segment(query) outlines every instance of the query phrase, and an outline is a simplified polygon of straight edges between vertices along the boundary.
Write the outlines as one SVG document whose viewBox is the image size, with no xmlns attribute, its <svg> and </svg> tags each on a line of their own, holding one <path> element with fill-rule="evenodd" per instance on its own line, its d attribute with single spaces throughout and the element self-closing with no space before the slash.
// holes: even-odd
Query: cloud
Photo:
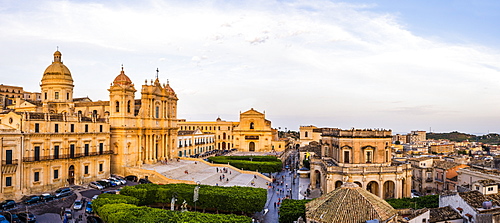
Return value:
<svg viewBox="0 0 500 223">
<path fill-rule="evenodd" d="M 4 50 L 0 55 L 9 66 L 4 70 L 26 78 L 20 83 L 15 79 L 5 79 L 13 85 L 31 85 L 35 90 L 42 71 L 50 62 L 55 45 L 62 46 L 65 62 L 72 72 L 75 80 L 75 96 L 89 94 L 90 98 L 106 100 L 108 84 L 99 84 L 92 81 L 106 78 L 108 83 L 119 73 L 119 65 L 125 62 L 127 75 L 137 84 L 154 77 L 156 67 L 160 68 L 164 83 L 167 77 L 179 96 L 179 116 L 188 116 L 201 113 L 226 114 L 254 107 L 276 114 L 295 113 L 306 119 L 307 115 L 321 117 L 355 114 L 361 117 L 379 118 L 388 123 L 400 123 L 405 115 L 423 121 L 442 111 L 458 114 L 480 113 L 489 117 L 500 112 L 500 107 L 493 103 L 500 95 L 498 91 L 500 62 L 498 50 L 475 44 L 458 44 L 416 35 L 398 20 L 398 15 L 375 12 L 376 5 L 342 3 L 327 1 L 262 1 L 242 2 L 192 1 L 188 3 L 156 0 L 138 3 L 130 2 L 32 1 L 32 7 L 26 10 L 14 5 L 2 7 L 0 17 L 1 45 Z M 32 61 L 29 67 L 20 68 L 25 64 L 11 56 L 12 51 L 22 55 L 23 61 Z M 321 123 L 322 127 L 336 123 Z M 325 122 L 336 121 L 325 117 Z M 391 116 L 394 112 L 401 115 Z"/>
</svg>

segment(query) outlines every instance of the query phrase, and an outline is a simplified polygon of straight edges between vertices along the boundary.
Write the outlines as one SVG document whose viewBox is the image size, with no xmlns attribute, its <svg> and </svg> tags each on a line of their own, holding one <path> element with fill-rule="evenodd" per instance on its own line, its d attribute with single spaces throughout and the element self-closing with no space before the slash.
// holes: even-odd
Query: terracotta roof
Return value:
<svg viewBox="0 0 500 223">
<path fill-rule="evenodd" d="M 393 208 L 385 201 L 377 196 L 360 187 L 356 183 L 348 182 L 341 185 L 343 186 L 306 204 L 306 219 L 318 222 L 341 223 L 362 223 L 368 220 L 372 220 L 377 219 L 382 222 L 392 219 L 397 216 L 397 211 Z"/>
<path fill-rule="evenodd" d="M 434 162 L 434 166 L 435 168 L 444 169 L 450 169 L 455 167 L 460 165 L 462 165 L 454 162 L 446 161 L 436 161 Z"/>
<path fill-rule="evenodd" d="M 487 186 L 498 185 L 498 184 L 495 180 L 489 179 L 484 179 L 486 180 L 481 180 L 475 181 L 478 183 L 482 185 L 483 186 Z"/>
<path fill-rule="evenodd" d="M 462 219 L 462 217 L 459 212 L 458 212 L 449 206 L 445 206 L 447 207 L 431 208 L 430 211 L 430 215 L 429 222 L 438 222 L 445 221 L 449 220 Z"/>
<path fill-rule="evenodd" d="M 124 73 L 123 66 L 122 69 L 119 75 L 114 79 L 113 84 L 116 85 L 124 85 L 126 86 L 133 85 L 131 79 Z"/>
</svg>

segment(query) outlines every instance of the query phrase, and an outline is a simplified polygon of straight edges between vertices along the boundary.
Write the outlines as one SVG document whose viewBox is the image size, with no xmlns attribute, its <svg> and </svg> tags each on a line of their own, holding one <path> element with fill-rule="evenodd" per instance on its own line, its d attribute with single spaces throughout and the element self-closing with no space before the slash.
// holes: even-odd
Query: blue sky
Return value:
<svg viewBox="0 0 500 223">
<path fill-rule="evenodd" d="M 274 127 L 297 129 L 301 125 L 310 125 L 345 128 L 384 128 L 399 132 L 431 129 L 436 132 L 459 131 L 473 133 L 500 132 L 500 54 L 498 25 L 500 4 L 494 1 L 327 1 L 323 0 L 301 1 L 164 1 L 160 0 L 140 1 L 24 1 L 0 0 L 0 65 L 2 69 L 2 84 L 23 86 L 27 91 L 39 91 L 39 84 L 44 70 L 52 62 L 52 55 L 58 45 L 75 81 L 75 97 L 89 96 L 93 100 L 109 100 L 107 89 L 123 65 L 126 73 L 138 87 L 154 78 L 156 68 L 160 69 L 160 81 L 166 83 L 168 79 L 178 96 L 178 117 L 194 121 L 222 119 L 237 122 L 239 113 L 252 108 L 265 112 Z"/>
</svg>

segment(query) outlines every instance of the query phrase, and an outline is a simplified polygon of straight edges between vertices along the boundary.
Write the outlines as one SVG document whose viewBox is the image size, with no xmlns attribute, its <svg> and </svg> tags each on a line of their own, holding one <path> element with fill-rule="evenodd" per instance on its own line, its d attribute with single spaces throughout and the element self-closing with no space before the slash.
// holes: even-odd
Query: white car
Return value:
<svg viewBox="0 0 500 223">
<path fill-rule="evenodd" d="M 99 195 L 95 195 L 92 197 L 92 201 L 93 200 L 97 199 Z"/>
<path fill-rule="evenodd" d="M 74 202 L 73 209 L 76 210 L 81 210 L 83 206 L 83 202 L 81 200 L 77 200 Z"/>
<path fill-rule="evenodd" d="M 101 190 L 105 188 L 100 184 L 96 182 L 92 182 L 88 184 L 90 185 L 89 186 L 96 189 Z"/>
</svg>

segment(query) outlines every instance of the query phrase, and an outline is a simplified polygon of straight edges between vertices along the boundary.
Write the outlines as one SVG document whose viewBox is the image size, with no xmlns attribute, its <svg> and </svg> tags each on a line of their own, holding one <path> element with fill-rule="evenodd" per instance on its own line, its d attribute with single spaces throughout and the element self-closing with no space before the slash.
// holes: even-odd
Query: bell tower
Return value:
<svg viewBox="0 0 500 223">
<path fill-rule="evenodd" d="M 123 126 L 127 125 L 127 118 L 131 118 L 135 117 L 135 101 L 134 97 L 136 90 L 134 87 L 134 85 L 128 76 L 126 76 L 122 65 L 122 69 L 119 75 L 116 77 L 108 90 L 110 93 L 110 124 L 113 126 Z"/>
</svg>

